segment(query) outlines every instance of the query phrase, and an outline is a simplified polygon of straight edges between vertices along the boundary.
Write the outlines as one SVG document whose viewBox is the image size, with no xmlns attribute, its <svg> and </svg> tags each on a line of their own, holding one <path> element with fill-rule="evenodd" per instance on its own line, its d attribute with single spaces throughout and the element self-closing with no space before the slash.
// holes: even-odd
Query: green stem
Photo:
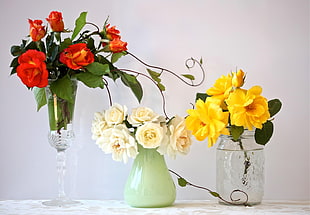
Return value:
<svg viewBox="0 0 310 215">
<path fill-rule="evenodd" d="M 179 183 L 180 186 L 183 187 L 187 185 L 200 189 L 206 190 L 207 191 L 213 196 L 219 199 L 227 204 L 234 205 L 240 205 L 249 206 L 248 203 L 248 195 L 244 191 L 240 190 L 237 189 L 232 191 L 230 195 L 230 201 L 223 199 L 218 193 L 211 190 L 205 187 L 193 184 L 184 179 L 184 178 L 174 171 L 169 169 L 169 171 L 178 177 L 178 182 L 182 181 L 183 183 L 185 180 L 185 184 L 182 184 L 182 185 Z M 238 202 L 242 199 L 233 199 L 233 194 L 237 192 L 239 192 L 245 195 L 246 199 L 244 202 Z"/>
<path fill-rule="evenodd" d="M 248 155 L 246 149 L 245 151 L 241 140 L 242 139 L 238 139 L 239 144 L 240 148 L 244 153 L 245 161 L 244 160 L 244 165 L 245 167 L 243 176 L 242 181 L 243 184 L 246 184 L 246 176 L 248 172 L 248 170 L 251 165 L 250 161 L 250 157 Z"/>
</svg>

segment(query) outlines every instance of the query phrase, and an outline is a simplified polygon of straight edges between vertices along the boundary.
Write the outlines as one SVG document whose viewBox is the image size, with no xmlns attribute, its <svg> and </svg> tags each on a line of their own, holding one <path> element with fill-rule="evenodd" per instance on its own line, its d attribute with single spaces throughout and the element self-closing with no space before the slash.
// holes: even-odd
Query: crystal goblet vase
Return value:
<svg viewBox="0 0 310 215">
<path fill-rule="evenodd" d="M 57 162 L 56 165 L 58 177 L 58 196 L 54 199 L 43 202 L 44 205 L 51 206 L 57 206 L 61 207 L 80 203 L 78 201 L 74 201 L 67 197 L 65 193 L 64 184 L 64 179 L 66 167 L 66 151 L 71 145 L 73 141 L 74 137 L 74 133 L 72 123 L 74 111 L 76 94 L 77 88 L 77 81 L 75 80 L 68 79 L 66 83 L 66 88 L 60 90 L 58 81 L 49 81 L 49 85 L 45 89 L 46 96 L 47 100 L 49 119 L 49 125 L 48 140 L 50 145 L 55 148 L 57 153 L 56 158 Z M 65 90 L 66 92 L 62 94 L 61 90 Z"/>
</svg>

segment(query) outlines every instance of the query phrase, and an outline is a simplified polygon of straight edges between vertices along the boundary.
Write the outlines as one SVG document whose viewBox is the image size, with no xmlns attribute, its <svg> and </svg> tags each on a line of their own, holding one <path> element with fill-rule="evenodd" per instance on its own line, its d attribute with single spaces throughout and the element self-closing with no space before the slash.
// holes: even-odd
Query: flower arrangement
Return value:
<svg viewBox="0 0 310 215">
<path fill-rule="evenodd" d="M 62 99 L 64 106 L 69 107 L 68 103 L 73 103 L 73 90 L 75 83 L 71 80 L 78 80 L 90 88 L 105 88 L 108 93 L 110 104 L 112 106 L 112 101 L 111 94 L 109 90 L 107 78 L 114 80 L 120 79 L 125 86 L 129 87 L 139 102 L 140 102 L 143 96 L 143 89 L 137 77 L 146 78 L 156 85 L 164 101 L 163 91 L 165 91 L 165 87 L 161 82 L 160 76 L 164 71 L 172 74 L 193 87 L 198 85 L 193 84 L 194 76 L 187 74 L 181 75 L 191 82 L 186 81 L 180 76 L 171 71 L 164 68 L 147 64 L 128 51 L 127 47 L 127 43 L 121 40 L 120 32 L 115 26 L 111 26 L 106 19 L 101 28 L 93 23 L 86 21 L 87 12 L 82 12 L 75 22 L 75 26 L 73 31 L 66 29 L 64 21 L 61 12 L 56 11 L 52 11 L 46 19 L 48 24 L 44 25 L 42 20 L 35 20 L 27 19 L 30 26 L 29 35 L 22 41 L 21 45 L 15 45 L 11 47 L 11 53 L 14 57 L 11 63 L 11 75 L 16 74 L 27 87 L 34 92 L 38 111 L 42 107 L 47 104 L 45 88 L 49 86 L 52 94 Z M 123 69 L 115 67 L 115 63 L 123 56 L 129 56 L 143 65 L 147 68 L 145 73 L 130 69 Z M 53 127 L 56 127 L 59 131 L 63 126 L 61 121 L 71 121 L 65 116 L 59 117 L 59 122 L 55 122 Z M 198 63 L 202 70 L 201 63 L 193 59 L 189 59 L 194 63 Z M 91 27 L 88 29 L 83 29 L 87 26 Z M 66 109 L 71 113 L 70 107 Z M 72 114 L 66 114 L 68 118 Z"/>
<path fill-rule="evenodd" d="M 113 65 L 116 61 L 127 49 L 127 43 L 120 40 L 119 31 L 105 22 L 102 31 L 94 24 L 86 22 L 86 12 L 82 12 L 77 20 L 73 32 L 64 28 L 64 23 L 61 12 L 52 11 L 46 19 L 50 28 L 43 25 L 43 20 L 28 20 L 30 26 L 29 35 L 26 40 L 22 40 L 22 44 L 18 46 L 15 45 L 11 47 L 11 54 L 15 57 L 11 64 L 12 69 L 11 74 L 16 74 L 29 89 L 36 88 L 40 88 L 40 90 L 35 90 L 37 104 L 39 110 L 45 103 L 44 96 L 38 96 L 45 93 L 43 88 L 47 86 L 49 80 L 53 80 L 53 89 L 56 94 L 61 94 L 65 100 L 69 93 L 65 90 L 71 78 L 76 78 L 90 88 L 94 88 L 98 87 L 103 88 L 106 84 L 103 78 L 105 76 L 115 79 L 122 77 L 126 79 L 126 74 L 118 71 Z M 86 24 L 94 26 L 96 30 L 92 32 L 86 30 L 76 39 L 80 32 Z M 62 39 L 62 34 L 72 33 L 70 37 Z M 95 41 L 94 36 L 99 37 L 99 44 L 95 47 Z M 107 53 L 107 56 L 103 56 L 102 53 Z M 106 58 L 110 56 L 110 61 Z"/>
<path fill-rule="evenodd" d="M 113 160 L 127 162 L 129 158 L 135 158 L 139 152 L 138 151 L 138 144 L 144 148 L 155 149 L 162 155 L 167 154 L 170 158 L 175 158 L 177 154 L 187 154 L 189 151 L 192 143 L 190 131 L 186 129 L 185 120 L 184 118 L 177 115 L 168 120 L 163 116 L 156 113 L 151 109 L 146 107 L 142 107 L 134 108 L 130 114 L 127 113 L 127 107 L 119 104 L 114 104 L 107 110 L 95 113 L 91 128 L 92 136 L 96 143 L 105 153 L 112 154 Z"/>
<path fill-rule="evenodd" d="M 245 80 L 245 74 L 241 69 L 225 76 L 223 75 L 218 79 L 216 80 L 215 84 L 204 93 L 197 93 L 196 108 L 187 110 L 189 115 L 186 119 L 186 127 L 190 130 L 197 140 L 201 141 L 208 137 L 208 146 L 210 147 L 214 145 L 220 135 L 230 135 L 234 141 L 238 140 L 245 129 L 251 130 L 255 129 L 255 142 L 264 146 L 270 139 L 273 133 L 273 128 L 272 117 L 280 111 L 282 105 L 279 99 L 274 99 L 269 101 L 261 95 L 263 89 L 259 86 L 254 86 L 248 90 L 241 88 L 244 84 Z"/>
</svg>

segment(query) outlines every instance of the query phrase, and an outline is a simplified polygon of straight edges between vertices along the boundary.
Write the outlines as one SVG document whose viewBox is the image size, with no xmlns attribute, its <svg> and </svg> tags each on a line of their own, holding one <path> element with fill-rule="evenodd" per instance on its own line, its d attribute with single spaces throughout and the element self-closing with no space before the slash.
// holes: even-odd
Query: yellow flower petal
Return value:
<svg viewBox="0 0 310 215">
<path fill-rule="evenodd" d="M 241 126 L 250 130 L 254 127 L 261 128 L 263 123 L 264 123 L 269 119 L 270 115 L 268 109 L 268 104 L 267 99 L 261 96 L 262 88 L 259 86 L 255 86 L 247 91 L 239 88 L 232 92 L 226 101 L 230 115 L 232 125 Z"/>
<path fill-rule="evenodd" d="M 212 97 L 208 97 L 205 102 L 199 99 L 196 103 L 196 109 L 191 109 L 187 111 L 189 115 L 185 121 L 187 129 L 190 130 L 197 140 L 201 141 L 208 137 L 208 146 L 211 147 L 216 141 L 220 134 L 224 133 L 227 134 L 227 130 L 225 129 L 228 123 L 228 112 L 225 112 L 221 109 L 219 100 L 215 99 L 212 99 Z"/>
</svg>

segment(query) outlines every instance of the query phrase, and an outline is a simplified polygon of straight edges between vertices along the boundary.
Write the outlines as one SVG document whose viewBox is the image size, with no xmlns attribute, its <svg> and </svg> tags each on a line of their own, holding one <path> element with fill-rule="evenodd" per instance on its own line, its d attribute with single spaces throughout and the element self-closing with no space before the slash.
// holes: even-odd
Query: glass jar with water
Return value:
<svg viewBox="0 0 310 215">
<path fill-rule="evenodd" d="M 216 183 L 217 191 L 224 199 L 236 204 L 244 202 L 247 205 L 253 205 L 260 204 L 262 200 L 264 192 L 264 146 L 256 144 L 254 137 L 254 131 L 245 130 L 238 140 L 235 142 L 231 136 L 221 135 L 216 154 Z M 224 203 L 221 200 L 220 203 Z"/>
</svg>

